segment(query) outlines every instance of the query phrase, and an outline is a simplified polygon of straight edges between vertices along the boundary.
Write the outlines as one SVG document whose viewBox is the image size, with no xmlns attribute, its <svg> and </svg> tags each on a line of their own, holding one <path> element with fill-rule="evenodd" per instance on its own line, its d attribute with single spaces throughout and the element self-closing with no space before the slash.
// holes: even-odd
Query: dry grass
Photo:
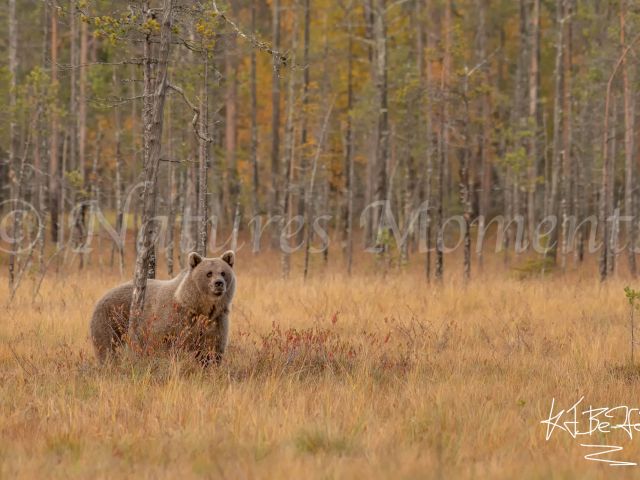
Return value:
<svg viewBox="0 0 640 480">
<path fill-rule="evenodd" d="M 592 452 L 579 444 L 619 444 L 624 450 L 605 458 L 640 461 L 640 445 L 622 431 L 574 439 L 558 430 L 547 443 L 541 421 L 547 417 L 553 397 L 561 408 L 568 408 L 584 395 L 583 405 L 640 407 L 637 372 L 627 366 L 629 351 L 624 280 L 610 280 L 601 286 L 593 268 L 520 281 L 497 266 L 490 266 L 465 289 L 460 282 L 458 260 L 448 260 L 449 276 L 439 288 L 425 284 L 421 260 L 403 271 L 393 271 L 385 278 L 372 275 L 364 257 L 357 263 L 363 267 L 351 279 L 342 274 L 339 258 L 326 269 L 314 258 L 313 277 L 304 285 L 298 275 L 286 282 L 279 280 L 276 257 L 265 255 L 256 259 L 242 251 L 237 264 L 239 286 L 232 313 L 231 345 L 222 367 L 204 371 L 187 358 L 162 357 L 100 369 L 94 362 L 88 338 L 88 324 L 94 303 L 105 290 L 121 282 L 115 271 L 100 274 L 95 260 L 92 270 L 71 274 L 63 288 L 61 278 L 48 277 L 35 304 L 30 304 L 33 281 L 26 278 L 15 303 L 7 309 L 8 292 L 0 293 L 1 316 L 0 351 L 0 477 L 159 478 L 215 477 L 241 478 L 607 478 L 613 467 L 582 458 Z M 615 467 L 615 476 L 632 477 L 639 467 Z M 294 270 L 299 273 L 301 257 L 295 257 Z"/>
</svg>

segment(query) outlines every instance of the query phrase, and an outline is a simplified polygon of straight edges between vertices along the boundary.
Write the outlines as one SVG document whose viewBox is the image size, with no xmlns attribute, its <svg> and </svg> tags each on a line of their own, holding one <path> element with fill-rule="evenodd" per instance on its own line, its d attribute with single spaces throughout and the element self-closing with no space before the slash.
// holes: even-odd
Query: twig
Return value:
<svg viewBox="0 0 640 480">
<path fill-rule="evenodd" d="M 238 26 L 223 13 L 219 11 L 216 1 L 212 0 L 213 10 L 237 32 L 237 34 L 244 38 L 261 51 L 265 51 L 278 60 L 286 68 L 292 71 L 298 71 L 300 70 L 297 65 L 290 66 L 288 63 L 287 52 L 279 52 L 269 48 L 268 44 L 265 42 L 258 41 L 255 37 L 247 35 L 238 28 Z"/>
<path fill-rule="evenodd" d="M 33 255 L 33 251 L 34 251 L 39 239 L 41 234 L 41 230 L 39 230 L 35 240 L 32 245 L 30 249 L 29 254 L 17 277 L 8 305 L 11 305 L 21 281 L 23 274 L 30 262 Z"/>
<path fill-rule="evenodd" d="M 20 358 L 7 341 L 7 345 L 10 350 L 16 359 L 21 368 L 30 376 L 34 376 L 34 373 L 29 372 L 25 367 L 22 362 Z M 35 369 L 36 368 L 31 365 L 30 366 Z"/>
<path fill-rule="evenodd" d="M 148 61 L 148 63 L 153 64 L 157 63 L 157 59 L 153 58 L 146 59 L 144 58 L 132 58 L 130 59 L 126 59 L 120 62 L 94 62 L 81 64 L 73 66 L 68 64 L 64 64 L 56 63 L 56 69 L 63 71 L 75 70 L 79 68 L 102 65 L 111 66 L 123 65 L 132 64 L 137 65 L 141 65 Z"/>
<path fill-rule="evenodd" d="M 200 139 L 209 143 L 213 143 L 213 139 L 209 138 L 205 136 L 200 133 L 197 127 L 198 120 L 200 116 L 200 109 L 193 104 L 189 99 L 183 89 L 171 83 L 168 83 L 167 87 L 175 91 L 181 95 L 187 104 L 195 113 L 192 123 L 194 130 L 196 134 Z"/>
<path fill-rule="evenodd" d="M 37 296 L 42 283 L 48 269 L 52 261 L 60 252 L 64 250 L 70 245 L 71 239 L 70 239 L 65 246 L 55 252 L 48 261 L 43 271 L 38 284 L 32 298 L 32 303 L 34 303 Z"/>
</svg>

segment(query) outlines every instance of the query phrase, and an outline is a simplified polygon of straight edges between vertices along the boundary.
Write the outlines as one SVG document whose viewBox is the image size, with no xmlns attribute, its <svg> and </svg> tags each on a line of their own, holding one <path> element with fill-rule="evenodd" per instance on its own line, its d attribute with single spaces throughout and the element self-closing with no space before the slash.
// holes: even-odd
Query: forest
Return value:
<svg viewBox="0 0 640 480">
<path fill-rule="evenodd" d="M 640 162 L 640 3 L 628 0 L 51 0 L 0 0 L 0 283 L 0 414 L 0 477 L 121 478 L 229 477 L 234 478 L 608 478 L 610 464 L 630 479 L 639 452 L 630 430 L 637 413 L 622 413 L 638 399 L 637 328 L 640 191 L 637 187 Z M 89 328 L 94 308 L 108 290 L 132 280 L 132 301 L 126 307 L 131 346 L 141 342 L 143 310 L 154 308 L 153 285 L 188 273 L 203 260 L 223 261 L 237 283 L 226 353 L 211 366 L 176 348 L 152 353 L 127 349 L 111 364 L 96 360 Z M 578 438 L 565 423 L 550 429 L 551 420 L 579 404 L 611 408 L 613 429 L 594 431 L 588 412 L 574 426 L 599 437 Z"/>
<path fill-rule="evenodd" d="M 376 246 L 387 265 L 408 263 L 411 252 L 426 266 L 426 280 L 443 278 L 443 242 L 449 217 L 461 214 L 465 277 L 470 277 L 472 259 L 482 268 L 483 246 L 471 258 L 472 228 L 484 232 L 498 215 L 507 223 L 501 246 L 505 257 L 541 245 L 540 268 L 584 260 L 586 239 L 596 230 L 601 279 L 617 272 L 621 244 L 631 275 L 636 276 L 634 213 L 639 199 L 633 183 L 637 164 L 635 92 L 638 84 L 636 44 L 639 8 L 634 2 L 567 1 L 414 1 L 323 4 L 291 3 L 175 4 L 164 52 L 160 6 L 142 2 L 7 2 L 4 65 L 2 72 L 3 150 L 1 195 L 8 229 L 25 230 L 27 240 L 39 235 L 34 255 L 43 266 L 46 245 L 76 249 L 91 242 L 91 211 L 110 212 L 109 223 L 118 231 L 125 222 L 146 235 L 160 227 L 147 219 L 162 214 L 170 276 L 176 255 L 181 267 L 189 250 L 206 251 L 208 238 L 222 232 L 253 232 L 254 250 L 277 248 L 283 230 L 302 245 L 315 220 L 321 221 L 350 270 L 354 251 Z M 11 215 L 9 199 L 30 202 L 32 215 Z M 148 211 L 144 213 L 145 182 L 154 182 Z M 281 276 L 288 277 L 289 254 L 282 251 Z M 409 240 L 388 239 L 393 225 Z M 16 255 L 11 253 L 8 275 L 13 282 Z M 111 263 L 122 242 L 111 242 Z"/>
</svg>

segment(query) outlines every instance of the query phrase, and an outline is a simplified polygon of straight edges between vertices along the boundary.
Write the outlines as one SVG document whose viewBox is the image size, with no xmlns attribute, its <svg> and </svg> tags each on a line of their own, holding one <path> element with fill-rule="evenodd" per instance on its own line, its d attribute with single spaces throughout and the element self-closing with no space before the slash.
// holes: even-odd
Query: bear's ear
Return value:
<svg viewBox="0 0 640 480">
<path fill-rule="evenodd" d="M 229 250 L 222 255 L 221 259 L 227 263 L 232 268 L 234 267 L 235 261 L 235 253 L 231 250 Z"/>
<path fill-rule="evenodd" d="M 194 252 L 193 252 L 189 254 L 188 260 L 189 264 L 192 269 L 202 262 L 202 258 L 198 253 Z"/>
</svg>

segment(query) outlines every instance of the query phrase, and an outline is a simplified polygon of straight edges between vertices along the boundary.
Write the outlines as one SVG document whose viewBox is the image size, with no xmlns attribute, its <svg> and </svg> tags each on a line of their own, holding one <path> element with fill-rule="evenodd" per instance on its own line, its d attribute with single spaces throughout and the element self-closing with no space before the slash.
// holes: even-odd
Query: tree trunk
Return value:
<svg viewBox="0 0 640 480">
<path fill-rule="evenodd" d="M 64 244 L 65 240 L 64 230 L 65 206 L 65 190 L 63 182 L 67 171 L 67 154 L 70 141 L 69 141 L 73 136 L 71 132 L 67 132 L 64 137 L 60 182 L 59 208 L 59 215 L 61 220 L 59 224 L 58 237 L 58 243 L 56 247 L 56 252 L 60 251 Z M 43 266 L 41 263 L 39 271 L 43 272 Z M 41 258 L 45 257 L 41 254 Z"/>
<path fill-rule="evenodd" d="M 252 206 L 252 215 L 255 217 L 260 214 L 259 207 L 259 179 L 258 156 L 258 132 L 257 109 L 257 89 L 256 80 L 257 70 L 255 49 L 251 48 L 251 78 L 250 82 L 251 96 L 251 140 L 250 155 L 252 178 L 252 194 L 251 198 Z M 256 8 L 257 0 L 253 0 L 251 7 L 251 33 L 255 35 Z M 260 232 L 253 231 L 253 235 L 258 234 L 260 237 Z M 252 221 L 253 228 L 255 228 L 256 223 Z"/>
<path fill-rule="evenodd" d="M 225 54 L 226 82 L 227 80 L 226 97 L 226 126 L 225 141 L 226 145 L 227 180 L 229 196 L 229 213 L 231 217 L 229 221 L 229 225 L 234 225 L 235 220 L 234 215 L 234 211 L 239 198 L 239 187 L 237 155 L 237 59 L 235 51 L 236 37 L 231 35 Z"/>
<path fill-rule="evenodd" d="M 528 154 L 527 205 L 528 232 L 529 246 L 532 244 L 536 221 L 535 208 L 536 173 L 538 154 L 537 150 L 538 118 L 538 89 L 539 79 L 538 68 L 540 33 L 540 0 L 532 0 L 530 43 L 529 97 L 529 127 L 532 131 L 530 136 Z"/>
<path fill-rule="evenodd" d="M 432 221 L 432 216 L 431 211 L 432 207 L 433 162 L 433 105 L 431 101 L 431 96 L 427 94 L 426 115 L 426 136 L 427 176 L 425 196 L 428 202 L 428 208 L 426 220 L 426 245 L 427 249 L 426 256 L 426 280 L 430 283 L 431 271 L 431 259 L 432 237 L 431 231 Z M 428 90 L 433 77 L 433 65 L 430 55 L 426 63 L 426 75 L 424 78 L 424 89 Z M 426 45 L 429 52 L 434 48 L 434 39 L 427 28 L 427 34 Z M 431 12 L 429 0 L 425 0 L 425 10 L 426 18 L 430 18 Z M 423 52 L 418 52 L 421 59 L 424 54 Z M 424 21 L 420 18 L 420 22 Z"/>
<path fill-rule="evenodd" d="M 88 60 L 88 27 L 86 23 L 82 21 L 80 31 L 80 65 L 83 65 L 80 69 L 79 91 L 78 140 L 79 168 L 79 173 L 83 183 L 84 189 L 87 189 L 89 184 L 87 176 L 86 163 L 87 116 L 86 104 L 87 92 L 87 69 L 86 65 Z M 83 206 L 77 219 L 77 231 L 86 232 L 85 225 L 85 217 L 86 207 Z M 84 254 L 80 252 L 79 259 L 79 269 L 83 269 L 84 259 Z M 86 198 L 81 199 L 86 201 Z"/>
<path fill-rule="evenodd" d="M 71 67 L 70 76 L 70 111 L 75 113 L 77 110 L 77 74 L 76 70 L 77 64 L 77 46 L 78 20 L 75 14 L 71 15 L 70 24 L 71 29 L 70 36 L 70 63 Z M 74 116 L 70 114 L 68 127 L 70 138 L 70 170 L 78 170 L 77 155 L 77 128 L 76 130 L 77 121 L 74 123 Z"/>
<path fill-rule="evenodd" d="M 278 230 L 282 236 L 279 240 L 282 242 L 287 232 L 285 230 L 289 220 L 291 219 L 293 207 L 292 203 L 291 188 L 293 172 L 294 154 L 295 151 L 294 146 L 294 116 L 295 92 L 296 72 L 292 70 L 289 74 L 289 79 L 287 89 L 287 114 L 285 128 L 285 134 L 282 165 L 283 165 L 283 186 L 280 199 L 280 215 L 279 226 Z M 296 55 L 298 44 L 298 0 L 295 0 L 294 7 L 294 19 L 291 62 L 294 66 L 296 62 Z M 290 254 L 285 248 L 281 248 L 281 257 L 280 261 L 282 278 L 285 279 L 289 277 L 290 267 Z"/>
<path fill-rule="evenodd" d="M 138 185 L 139 177 L 137 174 L 137 168 L 138 148 L 136 142 L 136 133 L 137 105 L 137 101 L 132 101 L 131 106 L 132 110 L 131 115 L 131 120 L 132 124 L 131 128 L 132 138 L 132 187 Z M 133 225 L 134 241 L 132 242 L 134 249 L 134 253 L 137 253 L 138 219 L 139 192 L 137 190 L 132 197 L 132 204 L 134 212 Z M 136 93 L 136 71 L 133 63 L 131 66 L 131 97 L 135 99 Z"/>
<path fill-rule="evenodd" d="M 353 1 L 350 0 L 348 14 L 348 62 L 347 95 L 347 115 L 346 138 L 346 167 L 345 171 L 347 192 L 346 216 L 347 262 L 347 274 L 351 275 L 353 256 L 353 224 L 354 176 L 354 146 L 352 126 L 353 92 L 353 32 L 352 17 Z M 308 53 L 308 38 L 305 39 L 305 57 Z M 305 92 L 307 87 L 308 78 L 305 78 Z M 308 17 L 308 6 L 309 0 L 306 0 L 307 10 Z M 305 33 L 306 37 L 309 35 Z"/>
<path fill-rule="evenodd" d="M 145 130 L 148 134 L 148 160 L 145 164 L 145 186 L 143 196 L 142 224 L 143 228 L 141 246 L 137 255 L 133 283 L 134 287 L 130 311 L 129 336 L 136 346 L 141 346 L 144 335 L 140 332 L 141 322 L 147 283 L 147 273 L 149 266 L 149 255 L 151 251 L 154 228 L 152 221 L 156 211 L 157 195 L 157 179 L 160 157 L 165 104 L 167 88 L 167 76 L 171 44 L 172 26 L 173 0 L 164 0 L 162 13 L 160 45 L 156 73 L 156 86 L 150 124 L 145 126 Z"/>
<path fill-rule="evenodd" d="M 270 193 L 269 216 L 270 218 L 277 214 L 279 203 L 279 140 L 280 118 L 280 85 L 279 70 L 276 63 L 278 60 L 274 58 L 274 66 L 272 74 L 272 81 L 271 92 L 272 96 L 271 145 L 271 180 Z M 280 0 L 274 0 L 272 5 L 273 15 L 273 49 L 279 52 L 280 44 Z M 278 228 L 272 227 L 270 248 L 277 248 L 278 242 Z"/>
<path fill-rule="evenodd" d="M 386 18 L 387 4 L 386 0 L 375 0 L 374 5 L 375 20 L 374 35 L 377 61 L 376 84 L 378 106 L 377 157 L 377 179 L 375 193 L 375 201 L 389 200 L 388 195 L 387 165 L 389 148 L 388 96 L 387 87 L 387 25 Z M 379 238 L 384 226 L 384 218 L 385 206 L 374 209 L 374 228 Z M 386 248 L 383 244 L 382 256 L 384 256 Z"/>
<path fill-rule="evenodd" d="M 9 54 L 9 87 L 9 107 L 13 111 L 17 104 L 17 95 L 16 90 L 18 70 L 17 45 L 19 40 L 18 35 L 16 13 L 16 0 L 8 0 L 8 18 L 9 30 L 8 34 Z M 14 115 L 10 115 L 10 127 L 8 171 L 17 172 L 18 168 L 17 162 L 18 136 L 17 125 Z M 9 285 L 13 287 L 14 277 L 14 256 L 10 254 L 9 265 Z M 17 197 L 12 190 L 9 196 L 17 200 Z M 4 180 L 4 176 L 0 179 Z"/>
<path fill-rule="evenodd" d="M 481 185 L 480 189 L 479 214 L 479 223 L 478 227 L 479 231 L 484 231 L 485 224 L 488 219 L 489 211 L 489 196 L 491 189 L 491 167 L 489 163 L 489 151 L 491 139 L 490 100 L 489 94 L 485 94 L 481 99 L 482 129 L 482 136 L 479 148 L 481 152 L 480 159 L 480 177 Z M 476 0 L 476 7 L 478 22 L 478 62 L 484 62 L 486 59 L 486 40 L 487 34 L 485 20 L 485 8 L 483 4 L 480 0 Z M 486 65 L 483 70 L 487 85 L 490 85 L 490 69 Z M 483 253 L 481 248 L 478 252 L 478 264 L 480 269 L 482 269 L 483 263 Z"/>
<path fill-rule="evenodd" d="M 319 155 L 323 148 L 324 144 L 326 130 L 333 106 L 333 103 L 330 104 L 327 110 L 317 146 L 312 169 L 308 194 L 307 203 L 309 207 L 309 216 L 312 220 L 315 214 L 314 189 Z M 305 247 L 305 260 L 303 278 L 306 281 L 308 270 L 311 238 L 313 229 L 311 228 L 307 228 L 306 242 Z"/>
<path fill-rule="evenodd" d="M 374 199 L 376 166 L 377 162 L 377 142 L 374 140 L 378 138 L 378 122 L 373 120 L 370 130 L 367 135 L 367 143 L 369 146 L 369 152 L 367 165 L 365 201 L 366 205 L 370 205 Z M 365 35 L 368 41 L 368 53 L 370 72 L 370 84 L 376 85 L 377 65 L 377 57 L 374 52 L 375 24 L 375 16 L 373 4 L 373 0 L 363 0 L 363 9 L 365 25 Z M 374 212 L 370 211 L 365 228 L 364 243 L 364 247 L 371 247 L 374 243 Z M 326 29 L 327 20 L 325 14 L 325 32 L 324 37 L 325 51 L 325 73 L 326 71 L 328 44 Z"/>
<path fill-rule="evenodd" d="M 613 109 L 611 113 L 611 131 L 609 137 L 611 151 L 608 160 L 608 182 L 606 188 L 606 212 L 605 223 L 610 218 L 614 210 L 614 200 L 615 194 L 614 190 L 615 174 L 615 160 L 617 152 L 617 139 L 618 97 L 614 95 L 613 102 Z M 612 274 L 615 266 L 615 253 L 614 255 L 616 229 L 615 231 L 615 223 L 612 223 L 609 232 L 606 243 L 607 247 L 607 266 L 608 274 Z"/>
<path fill-rule="evenodd" d="M 143 162 L 145 171 L 149 169 L 150 161 L 151 137 L 151 127 L 154 111 L 154 103 L 155 99 L 152 97 L 154 89 L 154 81 L 152 74 L 151 60 L 153 55 L 150 37 L 147 35 L 143 44 L 143 55 L 144 59 L 143 70 L 143 146 L 144 158 Z M 155 243 L 150 243 L 147 265 L 147 279 L 156 279 L 157 260 L 155 249 Z M 152 14 L 151 12 L 150 1 L 146 0 L 143 6 L 145 18 L 151 18 Z M 143 215 L 143 228 L 146 228 L 144 224 L 144 212 Z M 148 187 L 145 184 L 145 191 Z M 141 248 L 148 248 L 144 246 Z"/>
<path fill-rule="evenodd" d="M 94 222 L 97 217 L 97 212 L 100 207 L 100 182 L 99 163 L 101 155 L 101 143 L 103 135 L 103 131 L 99 131 L 96 138 L 90 185 L 90 193 L 92 197 L 91 210 L 91 217 L 89 223 L 89 229 L 87 232 L 87 242 L 89 242 L 93 235 L 97 235 L 99 247 L 98 251 L 100 270 L 102 274 L 101 240 L 100 231 L 101 224 L 98 224 L 98 230 L 97 234 L 94 231 Z M 87 253 L 87 266 L 90 266 L 91 260 L 91 253 Z"/>
<path fill-rule="evenodd" d="M 564 44 L 563 39 L 564 28 L 563 21 L 563 6 L 564 0 L 556 0 L 556 52 L 554 76 L 554 80 L 555 86 L 554 90 L 553 145 L 552 170 L 552 179 L 550 205 L 547 214 L 558 218 L 558 214 L 562 159 L 566 152 L 562 153 L 562 131 L 563 109 L 563 74 L 564 70 L 563 57 Z M 549 252 L 551 261 L 555 265 L 557 261 L 557 252 L 558 232 L 561 225 L 556 225 L 549 237 L 547 248 L 551 245 L 556 245 Z"/>
<path fill-rule="evenodd" d="M 167 139 L 168 173 L 168 232 L 166 259 L 168 274 L 169 278 L 173 278 L 174 274 L 174 243 L 175 221 L 175 199 L 173 192 L 176 183 L 175 174 L 175 169 L 173 165 L 172 134 L 171 109 L 171 100 L 167 104 Z"/>
<path fill-rule="evenodd" d="M 634 177 L 634 160 L 633 156 L 634 148 L 634 117 L 632 109 L 632 104 L 631 93 L 628 80 L 627 63 L 625 55 L 622 66 L 623 70 L 624 92 L 625 114 L 625 215 L 634 217 L 633 199 Z M 635 243 L 635 230 L 632 222 L 626 222 L 627 247 L 630 271 L 633 278 L 637 277 L 635 255 L 634 251 Z M 623 54 L 625 47 L 625 26 L 626 4 L 626 0 L 621 0 L 620 7 L 620 22 L 621 47 Z"/>
<path fill-rule="evenodd" d="M 562 226 L 562 268 L 563 274 L 566 270 L 566 264 L 568 248 L 568 225 L 567 223 L 570 211 L 571 193 L 571 179 L 573 158 L 572 145 L 572 47 L 572 2 L 569 0 L 564 0 L 565 12 L 565 27 L 564 80 L 564 136 L 563 169 Z"/>
<path fill-rule="evenodd" d="M 309 57 L 310 35 L 310 0 L 305 0 L 304 7 L 304 35 L 303 58 L 303 87 L 302 98 L 301 127 L 300 159 L 299 163 L 300 167 L 301 177 L 298 183 L 298 215 L 305 219 L 305 223 L 298 233 L 297 244 L 303 243 L 304 239 L 305 228 L 309 228 L 306 215 L 306 196 L 304 176 L 301 172 L 306 172 L 308 168 L 307 157 L 307 142 L 308 134 L 307 130 L 310 74 Z"/>
<path fill-rule="evenodd" d="M 189 232 L 189 228 L 186 222 L 186 214 L 189 207 L 188 200 L 188 184 L 189 170 L 181 168 L 179 176 L 180 182 L 178 190 L 179 194 L 179 205 L 178 209 L 181 215 L 180 230 L 180 250 L 178 256 L 179 264 L 181 269 L 185 268 L 185 257 L 187 252 L 190 252 L 188 244 L 190 240 Z"/>
<path fill-rule="evenodd" d="M 87 67 L 83 66 L 80 69 L 79 89 L 78 128 L 78 143 L 79 165 L 79 173 L 86 185 L 87 180 L 86 173 L 86 161 L 87 113 L 86 109 Z M 80 65 L 86 65 L 88 53 L 88 27 L 85 22 L 81 22 L 80 43 Z M 136 85 L 133 81 L 131 85 Z"/>
<path fill-rule="evenodd" d="M 443 190 L 446 177 L 445 173 L 449 157 L 448 152 L 449 137 L 448 132 L 448 105 L 446 97 L 446 90 L 449 71 L 451 67 L 450 51 L 451 45 L 451 0 L 446 0 L 445 5 L 445 19 L 443 27 L 443 35 L 445 39 L 445 49 L 441 73 L 441 83 L 440 87 L 442 99 L 440 122 L 439 151 L 439 167 L 437 185 L 437 194 L 438 200 L 437 204 L 438 228 L 436 247 L 435 275 L 436 281 L 441 282 L 443 278 L 443 241 L 442 236 L 443 214 Z"/>
<path fill-rule="evenodd" d="M 471 119 L 468 94 L 469 94 L 469 76 L 466 75 L 464 81 L 464 100 L 465 106 L 464 135 L 464 148 L 462 153 L 463 157 L 461 172 L 461 202 L 463 207 L 465 224 L 464 232 L 463 269 L 463 279 L 466 284 L 470 281 L 471 247 L 470 237 L 471 217 L 471 201 L 473 182 L 470 172 L 470 127 Z"/>
<path fill-rule="evenodd" d="M 114 109 L 114 114 L 116 149 L 116 181 L 115 188 L 116 210 L 116 230 L 119 235 L 122 230 L 124 212 L 123 211 L 123 194 L 124 190 L 122 170 L 123 164 L 122 160 L 121 143 L 122 129 L 119 106 Z M 115 242 L 112 245 L 110 264 L 111 269 L 113 266 L 116 247 L 119 254 L 119 269 L 121 278 L 124 277 L 123 245 Z M 114 89 L 119 96 L 120 91 L 117 70 L 115 64 L 112 68 L 112 76 L 114 85 Z"/>
<path fill-rule="evenodd" d="M 58 231 L 59 225 L 58 220 L 59 197 L 58 199 L 59 163 L 58 140 L 58 131 L 57 106 L 55 102 L 51 108 L 51 140 L 49 170 L 49 208 L 51 216 L 51 239 L 54 244 L 58 242 Z M 51 78 L 52 84 L 56 89 L 58 84 L 57 75 L 57 17 L 56 2 L 54 0 L 51 17 Z"/>
<path fill-rule="evenodd" d="M 209 149 L 208 142 L 201 137 L 209 138 L 208 137 L 208 125 L 209 121 L 208 106 L 208 80 L 209 60 L 208 55 L 204 62 L 204 70 L 203 79 L 200 92 L 200 128 L 201 138 L 199 140 L 200 144 L 199 185 L 199 198 L 198 202 L 199 214 L 201 217 L 198 239 L 198 246 L 197 251 L 202 257 L 206 257 L 207 246 L 208 206 L 208 181 Z"/>
<path fill-rule="evenodd" d="M 16 88 L 18 72 L 18 25 L 16 19 L 16 0 L 9 0 L 9 77 L 9 106 L 11 110 L 15 109 L 17 102 Z M 8 169 L 14 176 L 17 172 L 18 168 L 16 157 L 17 156 L 18 128 L 13 115 L 11 115 L 9 129 L 9 162 Z M 15 257 L 12 243 L 11 252 L 9 255 L 9 287 L 13 287 L 15 262 Z M 18 187 L 12 183 L 12 188 L 9 194 L 14 201 L 11 210 L 17 210 L 17 201 L 19 198 L 14 189 Z M 8 174 L 6 178 L 10 178 Z M 16 220 L 14 217 L 14 224 Z"/>
</svg>

